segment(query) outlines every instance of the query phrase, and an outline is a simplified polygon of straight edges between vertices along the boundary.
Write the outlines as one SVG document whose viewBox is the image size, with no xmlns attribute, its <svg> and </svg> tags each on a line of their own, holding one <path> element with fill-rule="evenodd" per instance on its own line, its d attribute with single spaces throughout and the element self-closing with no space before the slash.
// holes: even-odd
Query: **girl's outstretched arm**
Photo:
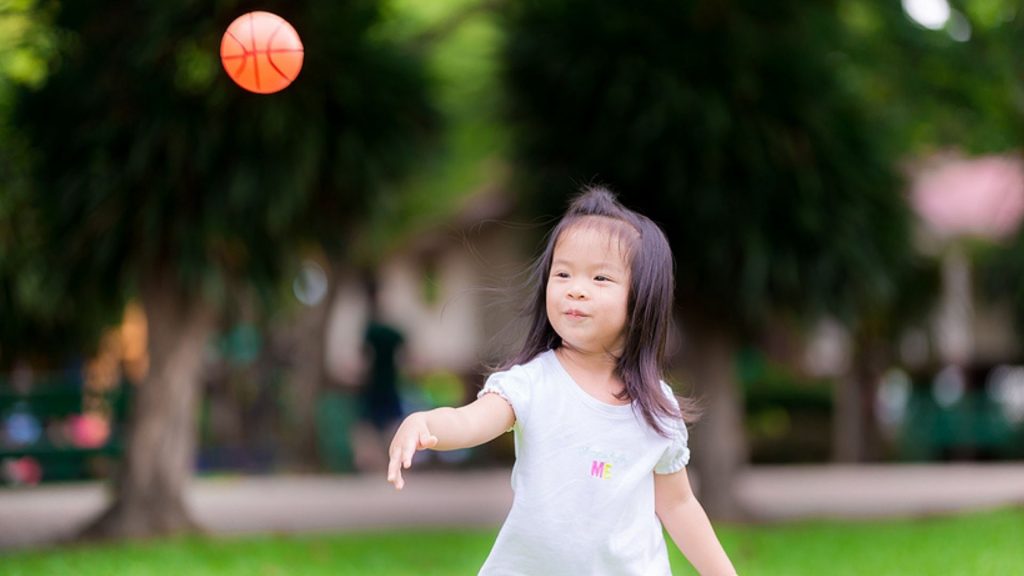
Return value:
<svg viewBox="0 0 1024 576">
<path fill-rule="evenodd" d="M 459 408 L 444 407 L 424 412 L 413 413 L 404 420 L 396 432 L 389 449 L 388 481 L 393 483 L 399 491 L 404 485 L 401 469 L 410 467 L 414 453 L 418 450 L 432 449 L 437 450 L 452 450 L 476 446 L 488 442 L 509 429 L 515 422 L 514 411 L 506 400 L 494 393 L 484 395 L 470 404 Z"/>
<path fill-rule="evenodd" d="M 735 570 L 717 538 L 705 512 L 693 494 L 685 467 L 678 472 L 670 474 L 655 474 L 655 505 L 657 515 L 682 553 L 702 576 L 731 576 L 736 574 Z"/>
</svg>

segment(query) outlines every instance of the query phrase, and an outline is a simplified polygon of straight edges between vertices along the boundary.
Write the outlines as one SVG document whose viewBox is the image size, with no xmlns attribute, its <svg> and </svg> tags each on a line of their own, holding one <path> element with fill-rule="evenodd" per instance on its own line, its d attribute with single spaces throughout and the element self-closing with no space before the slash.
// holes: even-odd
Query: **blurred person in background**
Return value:
<svg viewBox="0 0 1024 576">
<path fill-rule="evenodd" d="M 381 315 L 379 288 L 375 279 L 369 272 L 365 281 L 369 310 L 369 318 L 364 332 L 362 352 L 364 370 L 358 395 L 359 411 L 359 423 L 356 427 L 353 445 L 356 467 L 361 471 L 383 471 L 387 467 L 386 441 L 396 429 L 403 415 L 399 391 L 399 377 L 401 358 L 405 343 L 405 338 L 399 329 L 386 322 Z"/>
</svg>

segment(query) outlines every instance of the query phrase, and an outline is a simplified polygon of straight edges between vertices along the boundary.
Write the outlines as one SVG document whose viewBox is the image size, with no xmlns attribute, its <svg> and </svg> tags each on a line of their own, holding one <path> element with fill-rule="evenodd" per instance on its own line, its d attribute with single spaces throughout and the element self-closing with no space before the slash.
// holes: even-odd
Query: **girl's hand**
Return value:
<svg viewBox="0 0 1024 576">
<path fill-rule="evenodd" d="M 400 469 L 410 467 L 414 453 L 418 450 L 423 450 L 435 447 L 438 443 L 438 438 L 432 434 L 428 428 L 425 414 L 418 412 L 407 417 L 402 423 L 396 432 L 389 449 L 389 463 L 387 480 L 395 485 L 396 490 L 401 490 L 405 484 Z"/>
</svg>

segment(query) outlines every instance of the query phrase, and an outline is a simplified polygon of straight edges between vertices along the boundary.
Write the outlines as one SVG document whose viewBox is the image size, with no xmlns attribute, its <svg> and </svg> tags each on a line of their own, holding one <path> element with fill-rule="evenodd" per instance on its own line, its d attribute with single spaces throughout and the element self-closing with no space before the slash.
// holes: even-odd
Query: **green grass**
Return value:
<svg viewBox="0 0 1024 576">
<path fill-rule="evenodd" d="M 176 575 L 260 576 L 283 575 L 474 575 L 487 554 L 496 532 L 485 531 L 431 531 L 349 535 L 224 538 L 188 538 L 21 552 L 0 557 L 0 573 L 9 576 L 39 576 L 55 574 L 140 576 Z M 955 574 L 988 575 L 1024 574 L 1024 508 L 952 518 L 887 522 L 853 523 L 819 522 L 769 526 L 718 526 L 720 537 L 741 575 L 942 575 Z M 695 573 L 673 548 L 672 560 L 676 576 Z"/>
</svg>

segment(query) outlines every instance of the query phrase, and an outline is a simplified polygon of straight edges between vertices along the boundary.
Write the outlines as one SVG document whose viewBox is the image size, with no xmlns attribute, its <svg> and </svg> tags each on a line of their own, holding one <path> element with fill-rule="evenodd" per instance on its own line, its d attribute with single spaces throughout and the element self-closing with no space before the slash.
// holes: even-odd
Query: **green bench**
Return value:
<svg viewBox="0 0 1024 576">
<path fill-rule="evenodd" d="M 37 378 L 28 390 L 15 390 L 6 379 L 0 377 L 0 462 L 7 468 L 23 458 L 30 458 L 37 462 L 42 471 L 41 482 L 74 480 L 106 475 L 110 463 L 120 457 L 123 447 L 123 435 L 127 414 L 130 385 L 123 381 L 109 391 L 97 392 L 84 389 L 79 382 L 69 378 Z M 100 446 L 93 442 L 75 442 L 76 435 L 71 424 L 76 416 L 82 415 L 88 409 L 110 414 L 108 437 Z"/>
</svg>

